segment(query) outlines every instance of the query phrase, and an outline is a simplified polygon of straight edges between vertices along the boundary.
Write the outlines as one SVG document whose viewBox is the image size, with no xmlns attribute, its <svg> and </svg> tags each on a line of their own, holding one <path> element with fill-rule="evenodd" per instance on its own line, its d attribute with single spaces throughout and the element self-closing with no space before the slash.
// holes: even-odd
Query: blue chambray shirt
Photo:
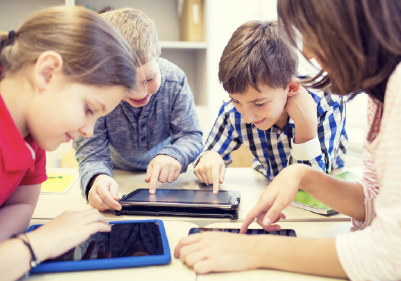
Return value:
<svg viewBox="0 0 401 281">
<path fill-rule="evenodd" d="M 181 172 L 185 172 L 188 165 L 196 159 L 202 150 L 202 131 L 196 111 L 193 96 L 187 81 L 186 75 L 179 67 L 165 59 L 159 58 L 159 63 L 161 75 L 161 83 L 159 89 L 150 99 L 148 104 L 142 108 L 135 108 L 124 100 L 111 112 L 107 115 L 98 119 L 95 125 L 93 137 L 87 139 L 80 137 L 74 141 L 74 147 L 76 151 L 76 158 L 79 164 L 79 168 L 82 191 L 87 195 L 87 185 L 92 177 L 99 174 L 105 174 L 112 176 L 112 168 L 130 171 L 142 171 L 146 170 L 151 160 L 157 155 L 168 155 L 179 161 L 182 168 Z"/>
</svg>

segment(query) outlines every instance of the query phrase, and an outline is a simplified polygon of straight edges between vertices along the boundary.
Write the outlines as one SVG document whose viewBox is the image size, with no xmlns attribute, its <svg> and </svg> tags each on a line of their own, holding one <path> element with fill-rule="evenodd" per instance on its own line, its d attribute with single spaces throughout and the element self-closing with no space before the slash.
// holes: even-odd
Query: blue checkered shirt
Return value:
<svg viewBox="0 0 401 281">
<path fill-rule="evenodd" d="M 344 167 L 348 139 L 345 128 L 346 118 L 346 108 L 345 103 L 342 97 L 324 92 L 316 91 L 315 93 L 309 92 L 312 96 L 317 104 L 317 116 L 318 124 L 317 137 L 320 143 L 321 153 L 317 157 L 307 160 L 297 160 L 291 153 L 292 140 L 295 134 L 295 128 L 294 121 L 289 117 L 286 125 L 281 129 L 274 125 L 267 130 L 260 130 L 253 124 L 246 124 L 242 115 L 236 109 L 231 99 L 223 103 L 215 123 L 204 146 L 203 152 L 195 163 L 197 164 L 200 157 L 207 151 L 216 151 L 221 155 L 227 167 L 232 161 L 230 153 L 238 148 L 243 144 L 250 149 L 255 158 L 254 162 L 252 166 L 271 180 L 284 168 L 288 165 L 294 163 L 303 163 L 328 173 L 333 169 Z"/>
</svg>

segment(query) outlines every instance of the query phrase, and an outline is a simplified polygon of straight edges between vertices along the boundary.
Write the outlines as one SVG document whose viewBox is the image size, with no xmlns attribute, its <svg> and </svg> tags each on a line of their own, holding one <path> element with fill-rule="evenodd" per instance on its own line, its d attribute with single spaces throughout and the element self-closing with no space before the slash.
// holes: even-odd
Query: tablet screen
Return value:
<svg viewBox="0 0 401 281">
<path fill-rule="evenodd" d="M 268 232 L 262 229 L 248 229 L 246 233 L 245 234 L 253 235 L 256 234 L 269 234 L 273 235 L 290 236 L 296 237 L 296 232 L 292 229 L 282 229 L 278 231 L 276 231 Z M 237 235 L 240 231 L 240 229 L 217 228 L 191 228 L 189 234 L 190 234 L 206 232 L 224 232 L 237 233 Z"/>
<path fill-rule="evenodd" d="M 142 222 L 140 223 L 120 223 L 112 225 L 110 232 L 100 232 L 90 236 L 88 240 L 72 249 L 66 253 L 54 259 L 47 260 L 44 262 L 67 261 L 72 261 L 98 259 L 106 259 L 118 257 L 146 256 L 155 255 L 163 255 L 163 247 L 160 230 L 157 222 Z"/>
<path fill-rule="evenodd" d="M 136 202 L 147 202 L 170 203 L 176 203 L 199 204 L 207 204 L 226 205 L 233 204 L 237 196 L 238 192 L 232 191 L 219 191 L 216 195 L 210 190 L 206 190 L 166 189 L 157 189 L 155 194 L 150 194 L 148 189 L 138 189 L 131 193 L 127 196 L 123 198 L 123 201 Z"/>
</svg>

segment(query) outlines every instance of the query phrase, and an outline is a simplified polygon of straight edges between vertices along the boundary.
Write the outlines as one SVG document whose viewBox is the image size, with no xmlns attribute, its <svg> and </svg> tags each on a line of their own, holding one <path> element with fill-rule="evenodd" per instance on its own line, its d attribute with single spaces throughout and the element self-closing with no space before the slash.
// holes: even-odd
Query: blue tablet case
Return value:
<svg viewBox="0 0 401 281">
<path fill-rule="evenodd" d="M 142 223 L 157 222 L 161 236 L 163 253 L 164 254 L 158 255 L 124 257 L 117 257 L 101 259 L 91 260 L 67 261 L 60 261 L 41 263 L 30 271 L 31 274 L 38 273 L 56 272 L 75 271 L 87 270 L 108 269 L 132 267 L 166 264 L 170 262 L 171 258 L 170 250 L 163 222 L 155 219 L 156 220 L 140 220 L 118 221 L 113 221 L 108 223 L 115 225 L 117 224 L 138 223 Z M 26 232 L 29 232 L 42 225 L 32 225 Z"/>
</svg>

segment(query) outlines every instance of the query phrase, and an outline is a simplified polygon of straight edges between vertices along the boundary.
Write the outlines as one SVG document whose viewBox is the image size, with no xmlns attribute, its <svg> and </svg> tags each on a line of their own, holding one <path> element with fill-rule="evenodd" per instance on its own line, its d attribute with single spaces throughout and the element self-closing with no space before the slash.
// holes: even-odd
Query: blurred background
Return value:
<svg viewBox="0 0 401 281">
<path fill-rule="evenodd" d="M 224 48 L 235 29 L 245 22 L 251 20 L 277 20 L 277 14 L 276 10 L 277 0 L 128 0 L 15 0 L 11 1 L 0 0 L 0 31 L 17 30 L 24 20 L 32 12 L 45 7 L 57 5 L 80 5 L 98 12 L 108 7 L 120 8 L 129 7 L 140 9 L 156 22 L 155 23 L 162 49 L 161 56 L 173 62 L 183 69 L 187 75 L 190 86 L 192 90 L 204 133 L 204 142 L 207 137 L 214 122 L 223 99 L 229 97 L 218 81 L 218 64 Z M 362 145 L 366 123 L 366 111 L 367 101 L 366 96 L 361 95 L 347 104 L 347 131 L 350 140 L 346 166 L 361 166 Z M 72 147 L 72 142 L 61 145 L 56 151 L 47 152 L 47 167 L 71 167 L 75 165 Z M 233 156 L 233 163 L 229 167 L 249 167 L 253 158 L 247 148 L 241 147 Z M 300 54 L 299 75 L 312 75 L 318 72 L 318 69 L 305 60 Z"/>
</svg>

